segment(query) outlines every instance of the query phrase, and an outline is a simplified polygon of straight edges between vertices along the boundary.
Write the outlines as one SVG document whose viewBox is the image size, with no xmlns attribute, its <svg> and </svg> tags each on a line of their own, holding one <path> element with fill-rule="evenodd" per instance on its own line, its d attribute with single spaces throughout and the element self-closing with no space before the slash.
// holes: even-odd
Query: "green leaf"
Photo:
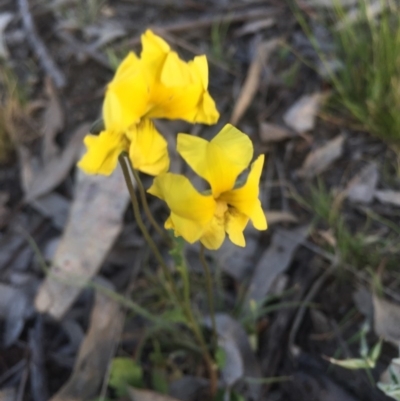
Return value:
<svg viewBox="0 0 400 401">
<path fill-rule="evenodd" d="M 173 309 L 170 309 L 165 311 L 162 315 L 162 319 L 173 323 L 182 323 L 186 324 L 187 320 L 182 310 L 177 308 Z"/>
<path fill-rule="evenodd" d="M 168 394 L 169 386 L 166 373 L 164 369 L 157 368 L 153 368 L 151 376 L 152 376 L 152 385 L 153 389 L 159 393 L 164 394 Z"/>
<path fill-rule="evenodd" d="M 225 367 L 226 363 L 226 354 L 225 350 L 221 347 L 218 347 L 216 353 L 215 357 L 216 359 L 216 363 L 219 369 L 221 370 Z"/>
<path fill-rule="evenodd" d="M 374 362 L 372 367 L 372 363 L 373 362 L 368 359 L 354 359 L 338 360 L 333 358 L 329 358 L 329 360 L 332 364 L 337 365 L 344 368 L 353 370 L 360 369 L 369 369 L 374 367 L 375 363 Z"/>
<path fill-rule="evenodd" d="M 109 382 L 109 386 L 114 389 L 118 397 L 121 397 L 127 394 L 127 390 L 128 386 L 137 387 L 143 387 L 143 374 L 141 366 L 137 364 L 137 362 L 130 358 L 121 358 L 114 358 L 112 362 Z"/>
<path fill-rule="evenodd" d="M 370 352 L 369 359 L 374 362 L 374 366 L 381 353 L 382 347 L 382 340 L 380 340 L 372 349 Z"/>
</svg>

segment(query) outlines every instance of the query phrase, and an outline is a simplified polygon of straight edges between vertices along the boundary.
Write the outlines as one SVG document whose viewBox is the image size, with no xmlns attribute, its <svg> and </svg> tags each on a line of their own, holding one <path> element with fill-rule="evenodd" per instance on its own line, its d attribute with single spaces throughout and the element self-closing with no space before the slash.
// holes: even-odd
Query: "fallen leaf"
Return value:
<svg viewBox="0 0 400 401">
<path fill-rule="evenodd" d="M 209 396 L 209 391 L 210 385 L 208 380 L 202 377 L 186 375 L 179 379 L 175 380 L 170 383 L 169 391 L 169 395 L 176 398 L 180 400 L 189 401 L 196 401 L 200 399 L 207 399 L 207 396 Z"/>
<path fill-rule="evenodd" d="M 236 125 L 250 105 L 259 88 L 259 84 L 263 69 L 270 55 L 280 42 L 277 38 L 266 42 L 263 42 L 258 46 L 256 54 L 248 70 L 247 75 L 233 110 L 230 122 L 234 125 Z"/>
<path fill-rule="evenodd" d="M 258 247 L 258 241 L 260 234 L 259 232 L 252 232 L 247 228 L 245 232 L 246 242 L 246 248 L 241 248 L 237 246 L 230 241 L 225 241 L 219 249 L 214 253 L 218 264 L 224 272 L 233 277 L 238 281 L 244 280 L 254 270 L 255 257 Z M 196 252 L 196 257 L 198 260 L 198 252 Z"/>
<path fill-rule="evenodd" d="M 175 398 L 173 398 L 167 395 L 159 394 L 153 391 L 147 390 L 140 390 L 132 387 L 128 389 L 129 400 L 134 401 L 180 401 Z"/>
<path fill-rule="evenodd" d="M 9 387 L 0 390 L 0 401 L 13 401 L 17 400 L 17 389 L 13 387 Z"/>
<path fill-rule="evenodd" d="M 121 310 L 120 304 L 98 291 L 96 291 L 95 302 L 91 315 L 89 327 L 85 338 L 80 347 L 72 374 L 68 380 L 63 386 L 50 400 L 53 401 L 79 401 L 93 399 L 98 395 L 98 392 L 108 369 L 110 360 L 112 359 L 116 344 L 119 340 L 120 335 L 122 331 L 124 320 L 124 314 Z M 108 288 L 111 286 L 102 284 L 105 280 L 99 283 Z"/>
<path fill-rule="evenodd" d="M 232 387 L 238 380 L 244 377 L 256 379 L 261 378 L 261 370 L 258 362 L 251 347 L 247 334 L 241 325 L 237 321 L 227 314 L 219 313 L 215 315 L 216 328 L 218 336 L 218 345 L 225 351 L 226 359 L 225 364 L 221 370 L 221 377 L 225 384 L 228 388 Z M 249 384 L 249 391 L 251 394 L 251 399 L 259 399 L 261 392 L 261 384 Z M 205 322 L 208 327 L 211 327 L 211 319 L 207 318 Z"/>
<path fill-rule="evenodd" d="M 332 163 L 341 157 L 343 152 L 343 144 L 345 139 L 345 135 L 340 135 L 329 141 L 324 145 L 310 152 L 306 158 L 301 169 L 297 172 L 300 177 L 311 178 L 323 172 L 328 169 Z"/>
<path fill-rule="evenodd" d="M 31 206 L 44 216 L 51 219 L 54 227 L 60 230 L 63 230 L 66 224 L 68 218 L 68 214 L 70 209 L 70 202 L 63 196 L 55 192 L 53 192 L 38 198 L 30 202 Z"/>
<path fill-rule="evenodd" d="M 6 348 L 13 344 L 18 338 L 24 327 L 25 319 L 32 315 L 33 309 L 31 305 L 31 300 L 24 289 L 0 283 L 0 319 L 5 321 L 5 327 L 2 335 L 4 347 Z"/>
<path fill-rule="evenodd" d="M 61 239 L 52 263 L 52 274 L 46 278 L 38 293 L 35 301 L 36 307 L 39 311 L 50 314 L 58 320 L 62 317 L 79 294 L 83 285 L 97 273 L 112 246 L 122 229 L 123 216 L 129 201 L 129 197 L 122 171 L 118 168 L 110 177 L 100 176 L 92 176 L 81 173 L 75 192 L 76 196 L 72 203 L 68 222 Z M 72 286 L 65 283 L 65 277 L 72 276 L 79 279 L 79 285 Z"/>
<path fill-rule="evenodd" d="M 89 129 L 89 124 L 85 123 L 76 129 L 66 147 L 60 155 L 47 162 L 42 169 L 33 174 L 33 177 L 29 179 L 25 186 L 25 201 L 29 202 L 37 198 L 50 192 L 62 182 L 69 173 L 79 157 L 80 152 L 82 148 L 82 142 L 83 138 Z"/>
<path fill-rule="evenodd" d="M 317 114 L 321 105 L 326 98 L 328 94 L 318 92 L 310 95 L 304 95 L 294 103 L 284 115 L 283 119 L 286 125 L 294 130 L 300 134 L 313 129 L 315 125 L 316 117 Z"/>
<path fill-rule="evenodd" d="M 375 192 L 379 177 L 378 167 L 376 163 L 372 162 L 365 167 L 350 181 L 346 189 L 346 193 L 349 200 L 356 202 L 368 204 L 372 202 Z"/>
<path fill-rule="evenodd" d="M 400 191 L 386 190 L 379 190 L 375 191 L 374 195 L 379 201 L 383 203 L 387 203 L 396 206 L 400 206 Z"/>
<path fill-rule="evenodd" d="M 377 384 L 378 388 L 382 390 L 387 396 L 392 398 L 398 401 L 400 401 L 400 358 L 394 358 L 391 362 L 386 370 L 382 374 L 380 380 Z"/>
<path fill-rule="evenodd" d="M 269 226 L 280 223 L 298 223 L 298 221 L 297 217 L 292 214 L 292 213 L 284 211 L 270 210 L 265 211 L 265 212 L 267 220 Z"/>
<path fill-rule="evenodd" d="M 239 37 L 250 34 L 253 34 L 261 30 L 267 29 L 275 25 L 276 24 L 276 20 L 275 19 L 270 17 L 270 18 L 263 19 L 261 20 L 251 21 L 245 24 L 240 28 L 235 31 L 233 36 L 235 37 Z"/>
<path fill-rule="evenodd" d="M 353 300 L 356 306 L 360 313 L 361 313 L 370 321 L 372 321 L 374 311 L 372 295 L 370 291 L 365 287 L 363 286 L 359 286 L 357 290 L 353 293 Z"/>
<path fill-rule="evenodd" d="M 275 232 L 272 238 L 270 247 L 264 252 L 256 266 L 247 291 L 244 304 L 246 312 L 250 306 L 254 301 L 258 306 L 263 302 L 271 290 L 271 286 L 277 276 L 285 272 L 289 267 L 295 252 L 300 244 L 304 241 L 308 234 L 309 230 L 309 225 L 299 227 L 293 230 L 280 230 Z"/>
<path fill-rule="evenodd" d="M 391 342 L 400 347 L 400 305 L 386 300 L 381 298 L 374 294 L 373 296 L 374 314 L 374 329 L 377 335 L 380 336 L 386 340 Z"/>
<path fill-rule="evenodd" d="M 42 152 L 42 160 L 46 163 L 59 155 L 59 148 L 55 141 L 56 136 L 64 128 L 64 115 L 55 86 L 53 85 L 52 80 L 48 78 L 45 85 L 48 101 L 47 106 L 44 113 L 42 129 L 43 133 Z"/>
<path fill-rule="evenodd" d="M 293 137 L 296 135 L 292 131 L 284 127 L 278 126 L 278 125 L 265 122 L 260 123 L 259 130 L 260 137 L 263 142 L 279 142 Z"/>
<path fill-rule="evenodd" d="M 0 14 L 0 59 L 6 59 L 9 57 L 9 53 L 4 40 L 4 32 L 8 25 L 12 20 L 14 16 L 14 14 L 10 12 L 4 12 Z"/>
</svg>

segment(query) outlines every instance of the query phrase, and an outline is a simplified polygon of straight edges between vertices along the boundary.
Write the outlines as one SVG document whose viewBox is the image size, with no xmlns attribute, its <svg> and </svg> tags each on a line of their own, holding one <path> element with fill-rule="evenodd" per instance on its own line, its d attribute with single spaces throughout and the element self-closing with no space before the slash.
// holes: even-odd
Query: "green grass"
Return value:
<svg viewBox="0 0 400 401">
<path fill-rule="evenodd" d="M 328 17 L 320 15 L 324 22 L 329 27 L 335 45 L 334 58 L 340 61 L 342 67 L 335 71 L 329 70 L 327 59 L 316 40 L 313 36 L 309 24 L 300 13 L 296 12 L 299 21 L 309 37 L 326 67 L 334 92 L 329 105 L 336 110 L 344 110 L 364 129 L 373 135 L 391 144 L 400 145 L 400 9 L 386 0 L 380 0 L 383 10 L 380 16 L 372 17 L 367 6 L 367 0 L 359 0 L 358 6 L 359 16 L 356 20 L 349 21 L 348 10 L 343 7 L 338 0 L 332 0 L 334 5 Z"/>
<path fill-rule="evenodd" d="M 326 189 L 326 187 L 320 182 L 317 186 L 311 187 L 309 196 L 307 200 L 297 197 L 297 199 L 302 205 L 307 207 L 315 216 L 314 224 L 325 229 L 330 229 L 336 241 L 335 246 L 328 245 L 329 250 L 338 254 L 342 264 L 347 264 L 359 269 L 368 269 L 375 271 L 378 267 L 383 259 L 387 260 L 387 269 L 397 269 L 399 248 L 397 239 L 399 234 L 391 222 L 384 219 L 372 212 L 367 214 L 363 224 L 356 227 L 349 223 L 342 209 L 342 199 Z M 377 224 L 388 227 L 392 231 L 387 235 L 383 236 L 379 235 L 374 235 L 377 231 L 373 229 L 372 224 Z"/>
</svg>

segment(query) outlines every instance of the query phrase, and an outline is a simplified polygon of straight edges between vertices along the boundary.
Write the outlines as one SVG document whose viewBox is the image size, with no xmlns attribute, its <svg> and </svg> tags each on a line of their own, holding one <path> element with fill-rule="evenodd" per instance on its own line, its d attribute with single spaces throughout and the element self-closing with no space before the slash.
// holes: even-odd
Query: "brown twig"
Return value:
<svg viewBox="0 0 400 401">
<path fill-rule="evenodd" d="M 197 29 L 208 28 L 213 25 L 221 23 L 225 24 L 229 24 L 252 20 L 255 19 L 261 19 L 275 15 L 279 12 L 277 9 L 267 8 L 258 8 L 244 12 L 234 12 L 216 15 L 201 17 L 194 20 L 190 19 L 181 22 L 177 22 L 162 26 L 150 26 L 150 29 L 160 32 L 162 34 L 163 32 L 176 33 Z M 140 43 L 140 36 L 129 41 L 129 45 L 132 46 L 136 45 Z"/>
<path fill-rule="evenodd" d="M 18 6 L 22 19 L 24 29 L 26 33 L 27 39 L 32 49 L 38 58 L 40 63 L 45 71 L 53 80 L 57 88 L 65 87 L 66 83 L 66 79 L 62 71 L 60 70 L 51 57 L 44 43 L 38 34 L 31 14 L 29 8 L 28 0 L 18 0 Z"/>
</svg>

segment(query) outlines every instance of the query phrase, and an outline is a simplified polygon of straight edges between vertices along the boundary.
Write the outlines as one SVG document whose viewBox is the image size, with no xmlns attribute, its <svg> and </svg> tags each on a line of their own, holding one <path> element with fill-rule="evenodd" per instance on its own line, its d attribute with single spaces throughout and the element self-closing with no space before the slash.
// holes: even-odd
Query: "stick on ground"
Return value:
<svg viewBox="0 0 400 401">
<path fill-rule="evenodd" d="M 28 43 L 36 55 L 42 67 L 45 71 L 53 80 L 57 88 L 65 87 L 66 83 L 66 79 L 64 75 L 52 59 L 44 43 L 38 34 L 31 14 L 29 8 L 28 0 L 18 0 L 18 7 L 22 18 L 23 26 L 27 36 Z"/>
</svg>

